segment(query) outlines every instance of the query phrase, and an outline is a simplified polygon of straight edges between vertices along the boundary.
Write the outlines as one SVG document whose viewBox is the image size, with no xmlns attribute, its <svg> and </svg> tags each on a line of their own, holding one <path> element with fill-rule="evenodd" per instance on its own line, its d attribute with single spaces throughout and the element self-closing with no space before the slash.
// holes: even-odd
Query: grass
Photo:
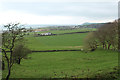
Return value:
<svg viewBox="0 0 120 80">
<path fill-rule="evenodd" d="M 111 76 L 106 73 L 114 72 L 114 69 L 112 69 L 116 66 L 118 66 L 118 54 L 116 51 L 100 49 L 100 48 L 92 52 L 87 53 L 80 51 L 76 51 L 58 52 L 41 52 L 29 54 L 28 57 L 30 59 L 23 59 L 21 63 L 21 65 L 16 64 L 12 67 L 11 78 L 62 78 L 66 77 L 71 78 L 71 77 L 84 78 L 88 77 L 93 78 L 98 74 L 102 74 L 107 77 L 108 76 L 106 75 Z M 31 50 L 52 50 L 77 49 L 81 49 L 84 44 L 84 39 L 88 33 L 81 33 L 79 34 L 68 34 L 56 36 L 49 36 L 35 37 L 31 34 L 27 37 L 25 38 L 27 39 L 26 44 Z M 4 70 L 2 74 L 3 77 L 4 79 L 7 73 L 7 68 L 6 66 L 6 70 Z M 53 31 L 53 33 L 67 33 L 67 29 L 66 31 L 59 31 L 55 30 L 57 31 Z M 68 32 L 76 32 L 73 30 L 69 31 L 68 29 Z M 77 30 L 76 31 L 77 33 Z"/>
<path fill-rule="evenodd" d="M 79 34 L 71 34 L 65 35 L 53 36 L 49 36 L 35 37 L 29 36 L 31 37 L 27 37 L 28 40 L 27 43 L 26 43 L 29 48 L 33 50 L 49 50 L 58 49 L 56 50 L 61 49 L 81 49 L 79 48 L 83 45 L 84 37 L 89 33 L 81 33 Z"/>
<path fill-rule="evenodd" d="M 68 30 L 52 30 L 46 31 L 36 32 L 39 33 L 45 33 L 50 32 L 54 34 L 69 33 L 74 32 L 78 32 L 91 31 L 95 31 L 97 29 L 93 28 L 77 28 L 79 29 L 74 29 L 70 30 L 72 29 Z"/>
<path fill-rule="evenodd" d="M 113 68 L 118 65 L 118 53 L 114 51 L 98 49 L 96 51 L 88 53 L 80 52 L 82 51 L 66 52 L 55 52 L 37 53 L 33 53 L 27 56 L 32 59 L 22 60 L 21 65 L 19 65 L 15 64 L 12 69 L 12 73 L 10 77 L 13 78 L 51 78 L 62 78 L 66 76 L 69 77 L 73 77 L 75 76 L 80 78 L 91 77 L 96 74 L 100 73 L 104 73 L 108 72 L 113 71 Z M 8 70 L 6 70 L 4 71 L 3 72 L 3 76 L 4 78 L 7 71 Z"/>
</svg>

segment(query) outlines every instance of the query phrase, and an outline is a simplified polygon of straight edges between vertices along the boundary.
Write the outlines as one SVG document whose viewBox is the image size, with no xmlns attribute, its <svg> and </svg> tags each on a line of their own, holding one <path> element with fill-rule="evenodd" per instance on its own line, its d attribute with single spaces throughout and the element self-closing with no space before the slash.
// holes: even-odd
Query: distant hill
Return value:
<svg viewBox="0 0 120 80">
<path fill-rule="evenodd" d="M 83 28 L 98 28 L 104 25 L 105 24 L 107 23 L 91 23 L 87 22 L 85 23 L 84 23 L 80 25 L 27 25 L 24 27 L 28 28 L 26 27 L 31 27 L 35 29 L 41 29 L 54 30 L 66 30 L 70 29 Z"/>
<path fill-rule="evenodd" d="M 99 24 L 97 23 L 92 23 L 86 22 L 81 25 L 86 25 L 95 24 Z"/>
<path fill-rule="evenodd" d="M 85 22 L 87 23 L 83 23 L 82 25 L 75 26 L 77 27 L 86 28 L 98 28 L 104 25 L 105 24 L 107 23 L 91 23 Z"/>
</svg>

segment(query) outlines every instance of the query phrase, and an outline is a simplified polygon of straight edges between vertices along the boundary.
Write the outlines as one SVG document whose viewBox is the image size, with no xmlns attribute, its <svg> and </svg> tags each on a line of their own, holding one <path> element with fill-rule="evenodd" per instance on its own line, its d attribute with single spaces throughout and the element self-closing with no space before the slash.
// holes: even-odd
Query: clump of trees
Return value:
<svg viewBox="0 0 120 80">
<path fill-rule="evenodd" d="M 2 36 L 2 49 L 3 63 L 4 61 L 7 65 L 8 73 L 6 77 L 6 80 L 8 80 L 10 76 L 11 72 L 11 69 L 14 63 L 15 63 L 15 59 L 16 61 L 18 60 L 20 61 L 23 57 L 27 55 L 26 53 L 30 52 L 29 51 L 26 47 L 23 46 L 23 44 L 19 44 L 19 45 L 16 43 L 23 41 L 26 34 L 29 30 L 28 30 L 24 28 L 21 27 L 23 26 L 18 23 L 13 24 L 11 22 L 10 24 L 4 25 L 5 30 L 3 31 Z M 19 61 L 18 63 L 20 63 Z"/>
<path fill-rule="evenodd" d="M 96 43 L 98 43 L 94 34 L 94 32 L 90 32 L 86 37 L 85 40 L 85 44 L 84 49 L 88 49 L 93 51 L 97 48 L 98 44 Z"/>
<path fill-rule="evenodd" d="M 97 31 L 89 33 L 85 40 L 85 45 L 86 43 L 85 47 L 87 47 L 87 48 L 92 50 L 97 48 L 98 46 L 103 48 L 106 49 L 114 49 L 114 50 L 118 49 L 118 21 L 115 20 L 114 22 L 107 23 L 102 26 L 101 27 L 97 29 Z"/>
</svg>

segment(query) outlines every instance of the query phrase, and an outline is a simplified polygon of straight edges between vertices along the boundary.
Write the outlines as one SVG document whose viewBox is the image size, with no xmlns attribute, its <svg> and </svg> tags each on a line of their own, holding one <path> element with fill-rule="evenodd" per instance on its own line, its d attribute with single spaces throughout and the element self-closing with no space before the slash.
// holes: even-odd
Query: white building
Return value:
<svg viewBox="0 0 120 80">
<path fill-rule="evenodd" d="M 53 33 L 41 33 L 41 35 L 51 35 Z"/>
</svg>

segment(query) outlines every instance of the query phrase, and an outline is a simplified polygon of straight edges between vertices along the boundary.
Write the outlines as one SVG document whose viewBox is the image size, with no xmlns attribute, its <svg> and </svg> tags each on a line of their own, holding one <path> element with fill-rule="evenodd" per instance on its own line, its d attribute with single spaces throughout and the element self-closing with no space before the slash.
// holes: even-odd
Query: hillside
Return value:
<svg viewBox="0 0 120 80">
<path fill-rule="evenodd" d="M 84 23 L 81 25 L 79 25 L 75 27 L 84 28 L 98 28 L 104 25 L 105 24 L 107 23 Z"/>
</svg>

